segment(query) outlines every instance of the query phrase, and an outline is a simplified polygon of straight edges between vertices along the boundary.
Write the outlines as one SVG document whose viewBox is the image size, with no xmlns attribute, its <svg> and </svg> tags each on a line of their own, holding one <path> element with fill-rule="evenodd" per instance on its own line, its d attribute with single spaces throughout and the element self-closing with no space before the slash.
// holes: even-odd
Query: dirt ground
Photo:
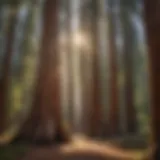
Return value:
<svg viewBox="0 0 160 160">
<path fill-rule="evenodd" d="M 118 148 L 109 143 L 107 144 L 102 143 L 97 141 L 88 140 L 88 139 L 79 138 L 75 138 L 70 144 L 66 144 L 57 146 L 52 146 L 44 147 L 32 146 L 29 151 L 21 160 L 141 160 L 141 156 L 136 154 L 135 152 L 126 150 L 124 149 Z"/>
</svg>

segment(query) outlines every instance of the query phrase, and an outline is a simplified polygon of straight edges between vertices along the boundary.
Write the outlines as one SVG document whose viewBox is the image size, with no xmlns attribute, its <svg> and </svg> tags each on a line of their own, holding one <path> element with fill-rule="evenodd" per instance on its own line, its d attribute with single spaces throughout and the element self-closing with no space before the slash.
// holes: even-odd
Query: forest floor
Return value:
<svg viewBox="0 0 160 160">
<path fill-rule="evenodd" d="M 147 144 L 143 143 L 141 136 L 138 140 L 138 137 L 120 138 L 105 140 L 95 140 L 79 135 L 75 135 L 77 136 L 73 136 L 72 140 L 70 143 L 66 144 L 47 146 L 41 146 L 35 145 L 30 146 L 23 144 L 11 144 L 1 147 L 0 148 L 0 160 L 142 160 L 144 159 L 144 155 L 148 154 L 146 148 Z"/>
<path fill-rule="evenodd" d="M 142 150 L 137 150 L 123 149 L 112 144 L 113 143 L 107 142 L 106 143 L 102 142 L 93 140 L 83 137 L 74 137 L 72 142 L 68 144 L 65 144 L 57 146 L 40 147 L 36 146 L 32 146 L 29 150 L 21 160 L 141 160 L 144 154 Z"/>
</svg>

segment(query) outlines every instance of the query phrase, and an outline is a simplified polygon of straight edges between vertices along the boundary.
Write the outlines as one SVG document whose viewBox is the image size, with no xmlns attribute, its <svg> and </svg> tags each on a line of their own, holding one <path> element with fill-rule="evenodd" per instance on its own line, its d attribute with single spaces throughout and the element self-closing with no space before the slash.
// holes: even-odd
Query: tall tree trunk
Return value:
<svg viewBox="0 0 160 160">
<path fill-rule="evenodd" d="M 89 120 L 90 110 L 91 108 L 92 94 L 91 90 L 93 78 L 92 77 L 93 70 L 92 69 L 92 55 L 93 57 L 91 50 L 91 34 L 93 34 L 91 31 L 92 25 L 91 16 L 92 12 L 90 4 L 92 2 L 89 2 L 85 0 L 83 5 L 82 8 L 82 12 L 81 16 L 82 22 L 82 32 L 84 39 L 85 43 L 84 41 L 83 44 L 81 48 L 81 67 L 82 85 L 82 101 L 83 99 L 82 106 L 82 116 L 83 132 L 84 134 L 88 134 L 89 130 L 89 124 L 90 126 Z M 89 6 L 89 10 L 88 8 Z"/>
<path fill-rule="evenodd" d="M 7 41 L 6 45 L 6 49 L 4 57 L 4 62 L 2 68 L 2 77 L 0 81 L 0 132 L 1 134 L 4 130 L 6 125 L 6 103 L 7 99 L 6 99 L 8 92 L 8 87 L 10 78 L 11 64 L 12 55 L 13 43 L 14 34 L 15 24 L 15 11 L 11 10 L 9 15 L 10 17 L 8 21 L 9 21 L 7 33 L 7 37 L 6 41 Z"/>
<path fill-rule="evenodd" d="M 93 24 L 92 32 L 92 36 L 93 54 L 93 86 L 92 91 L 93 97 L 91 111 L 91 124 L 90 135 L 93 136 L 99 136 L 101 131 L 101 112 L 102 110 L 101 105 L 100 90 L 99 67 L 99 61 L 98 44 L 98 27 L 97 23 L 98 15 L 98 10 L 97 5 L 98 5 L 97 1 L 93 1 L 93 11 L 94 13 L 92 18 Z"/>
<path fill-rule="evenodd" d="M 119 118 L 119 108 L 118 104 L 119 100 L 118 93 L 119 93 L 118 86 L 118 76 L 117 59 L 117 55 L 116 38 L 116 30 L 115 21 L 115 17 L 113 9 L 113 5 L 112 3 L 111 9 L 108 15 L 109 17 L 109 32 L 110 50 L 110 55 L 109 53 L 110 61 L 110 80 L 109 84 L 110 90 L 109 92 L 110 96 L 110 103 L 109 120 L 109 124 L 108 129 L 111 135 L 115 135 L 119 133 L 120 129 Z"/>
<path fill-rule="evenodd" d="M 74 131 L 77 132 L 81 132 L 82 130 L 82 125 L 81 121 L 82 115 L 82 86 L 80 68 L 81 45 L 81 40 L 80 36 L 81 28 L 81 5 L 82 1 L 76 0 L 71 0 L 71 10 L 72 14 L 71 19 L 71 33 L 72 31 L 71 40 L 71 52 L 72 64 L 73 86 L 73 97 L 74 121 Z"/>
<path fill-rule="evenodd" d="M 43 31 L 41 48 L 40 53 L 40 66 L 38 75 L 39 75 L 35 91 L 35 99 L 33 104 L 33 108 L 30 116 L 27 120 L 22 127 L 16 140 L 22 139 L 23 140 L 25 139 L 29 141 L 35 141 L 38 143 L 51 143 L 55 140 L 61 141 L 69 140 L 68 135 L 64 132 L 65 128 L 63 127 L 61 114 L 60 103 L 60 76 L 59 72 L 60 70 L 58 54 L 57 49 L 57 18 L 58 0 L 46 0 L 44 5 L 43 22 Z"/>
<path fill-rule="evenodd" d="M 145 14 L 146 28 L 148 41 L 149 49 L 149 58 L 150 72 L 151 92 L 151 106 L 152 122 L 152 126 L 153 142 L 155 149 L 153 153 L 152 158 L 154 160 L 159 160 L 160 158 L 160 112 L 160 53 L 159 55 L 160 47 L 160 29 L 159 31 L 160 25 L 160 18 L 159 20 L 160 12 L 160 4 L 158 0 L 153 1 L 147 0 L 144 1 L 145 5 L 144 8 Z"/>
<path fill-rule="evenodd" d="M 69 115 L 68 113 L 69 118 L 70 126 L 73 132 L 74 124 L 74 118 L 73 114 L 74 110 L 73 97 L 73 80 L 72 67 L 72 63 L 71 52 L 72 48 L 71 50 L 72 45 L 71 38 L 72 34 L 71 29 L 71 13 L 72 15 L 71 10 L 71 4 L 70 6 L 71 0 L 68 2 L 67 3 L 67 12 L 68 10 L 67 15 L 67 30 L 68 34 L 67 34 L 69 39 L 70 39 L 67 43 L 67 48 L 68 56 L 67 54 L 68 62 L 68 73 L 69 81 L 68 90 L 69 94 L 68 98 L 69 96 L 68 102 L 69 100 Z"/>
<path fill-rule="evenodd" d="M 124 70 L 125 82 L 124 90 L 125 92 L 125 101 L 126 115 L 127 129 L 126 129 L 128 133 L 133 133 L 137 131 L 137 125 L 136 112 L 134 102 L 134 97 L 133 75 L 133 56 L 134 46 L 133 44 L 135 39 L 134 38 L 134 33 L 133 26 L 131 21 L 129 8 L 128 8 L 124 5 L 125 6 L 121 6 L 121 17 L 123 34 L 124 42 L 124 51 L 123 55 L 124 59 L 124 66 L 125 72 Z"/>
</svg>

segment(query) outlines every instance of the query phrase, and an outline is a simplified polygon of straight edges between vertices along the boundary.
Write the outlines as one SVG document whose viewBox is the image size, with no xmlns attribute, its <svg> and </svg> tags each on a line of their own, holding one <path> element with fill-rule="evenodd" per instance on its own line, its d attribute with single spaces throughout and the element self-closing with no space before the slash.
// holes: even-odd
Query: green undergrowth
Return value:
<svg viewBox="0 0 160 160">
<path fill-rule="evenodd" d="M 11 144 L 9 145 L 5 145 L 7 146 L 0 147 L 0 160 L 18 160 L 16 159 L 20 158 L 25 155 L 25 154 L 28 150 L 28 147 L 25 145 Z"/>
</svg>

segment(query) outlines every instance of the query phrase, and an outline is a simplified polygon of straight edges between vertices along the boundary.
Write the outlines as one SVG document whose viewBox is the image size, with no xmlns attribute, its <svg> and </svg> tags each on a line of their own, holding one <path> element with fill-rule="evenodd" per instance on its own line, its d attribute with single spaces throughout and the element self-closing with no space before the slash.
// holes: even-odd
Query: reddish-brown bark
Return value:
<svg viewBox="0 0 160 160">
<path fill-rule="evenodd" d="M 160 159 L 160 113 L 160 53 L 159 55 L 160 47 L 160 18 L 159 20 L 160 14 L 160 4 L 158 0 L 151 1 L 149 0 L 145 0 L 144 2 L 145 6 L 144 7 L 145 15 L 146 27 L 148 43 L 149 55 L 150 78 L 151 86 L 151 106 L 152 124 L 151 128 L 152 126 L 153 141 L 154 145 L 156 148 L 154 151 L 152 159 L 155 160 L 156 160 Z"/>
<path fill-rule="evenodd" d="M 43 24 L 44 22 L 43 29 L 42 42 L 40 52 L 40 67 L 38 72 L 39 76 L 37 80 L 37 84 L 35 92 L 35 100 L 33 104 L 33 109 L 29 118 L 22 127 L 20 133 L 17 138 L 20 138 L 30 140 L 34 140 L 37 142 L 47 143 L 51 143 L 56 139 L 64 141 L 69 139 L 68 137 L 69 135 L 64 132 L 65 129 L 62 123 L 61 111 L 60 104 L 60 85 L 59 64 L 57 48 L 57 18 L 58 0 L 46 0 L 44 5 Z"/>
<path fill-rule="evenodd" d="M 112 136 L 119 133 L 119 108 L 118 104 L 119 106 L 118 88 L 118 76 L 117 59 L 117 54 L 116 43 L 116 34 L 115 36 L 116 29 L 115 31 L 114 17 L 113 13 L 110 13 L 109 16 L 109 33 L 110 51 L 109 59 L 110 63 L 110 75 L 109 88 L 110 104 L 109 119 L 108 130 Z"/>
<path fill-rule="evenodd" d="M 100 80 L 99 75 L 100 77 L 99 70 L 99 61 L 98 44 L 98 38 L 97 21 L 98 16 L 97 11 L 97 2 L 93 2 L 96 4 L 93 4 L 95 15 L 92 20 L 93 20 L 92 36 L 93 54 L 93 79 L 92 96 L 92 101 L 90 114 L 91 118 L 91 124 L 90 135 L 97 136 L 99 136 L 100 135 L 102 130 L 101 126 L 102 110 L 100 94 Z"/>
</svg>

